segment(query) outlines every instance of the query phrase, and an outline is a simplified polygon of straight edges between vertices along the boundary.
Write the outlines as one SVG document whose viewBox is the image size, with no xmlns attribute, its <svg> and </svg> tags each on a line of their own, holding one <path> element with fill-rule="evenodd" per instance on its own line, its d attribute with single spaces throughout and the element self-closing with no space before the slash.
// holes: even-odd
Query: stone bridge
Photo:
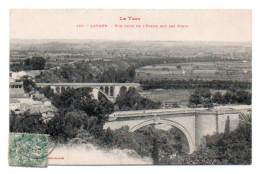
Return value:
<svg viewBox="0 0 260 174">
<path fill-rule="evenodd" d="M 200 146 L 203 141 L 203 137 L 206 135 L 211 135 L 214 133 L 223 133 L 224 131 L 227 118 L 229 115 L 230 123 L 230 129 L 234 130 L 238 127 L 240 118 L 240 112 L 251 112 L 251 106 L 245 108 L 241 109 L 237 108 L 233 108 L 211 109 L 213 110 L 205 109 L 193 109 L 189 108 L 181 109 L 163 109 L 151 110 L 131 111 L 115 112 L 109 116 L 109 121 L 104 125 L 104 129 L 107 129 L 109 127 L 114 130 L 114 129 L 118 129 L 124 126 L 128 126 L 130 132 L 134 132 L 148 125 L 155 125 L 161 127 L 160 129 L 167 128 L 168 126 L 168 129 L 173 127 L 181 136 L 183 147 L 182 151 L 191 154 L 196 148 Z"/>
<path fill-rule="evenodd" d="M 88 87 L 93 89 L 92 94 L 95 99 L 98 99 L 98 96 L 99 92 L 103 94 L 106 98 L 112 102 L 115 102 L 116 97 L 121 93 L 119 92 L 123 90 L 128 91 L 130 87 L 131 88 L 137 88 L 141 85 L 138 83 L 37 83 L 35 84 L 39 87 L 41 87 L 50 86 L 52 90 L 53 88 L 54 93 L 58 93 L 57 92 L 61 93 L 63 87 L 65 89 L 69 87 L 75 89 Z"/>
</svg>

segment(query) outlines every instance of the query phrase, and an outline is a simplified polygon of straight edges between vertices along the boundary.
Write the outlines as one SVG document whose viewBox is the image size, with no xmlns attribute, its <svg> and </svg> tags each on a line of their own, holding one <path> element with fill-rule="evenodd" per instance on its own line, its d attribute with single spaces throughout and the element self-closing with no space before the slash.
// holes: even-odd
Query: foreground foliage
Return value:
<svg viewBox="0 0 260 174">
<path fill-rule="evenodd" d="M 206 136 L 206 144 L 198 150 L 191 155 L 187 155 L 183 157 L 180 161 L 180 163 L 185 164 L 223 164 L 221 165 L 230 164 L 251 164 L 252 156 L 252 142 L 251 123 L 245 123 L 241 122 L 238 129 L 232 132 L 225 131 L 225 133 L 212 135 L 213 136 Z"/>
</svg>

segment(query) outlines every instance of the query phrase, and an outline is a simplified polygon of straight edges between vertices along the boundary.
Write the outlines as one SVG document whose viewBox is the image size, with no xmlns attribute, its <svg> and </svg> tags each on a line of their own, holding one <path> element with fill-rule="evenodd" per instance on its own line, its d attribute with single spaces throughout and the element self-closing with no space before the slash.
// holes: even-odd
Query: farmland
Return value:
<svg viewBox="0 0 260 174">
<path fill-rule="evenodd" d="M 136 70 L 136 79 L 140 80 L 143 79 L 165 79 L 172 80 L 183 79 L 187 80 L 191 79 L 212 80 L 230 80 L 247 81 L 251 81 L 252 75 L 251 66 L 251 62 L 247 61 L 231 61 L 233 62 L 225 61 L 220 61 L 218 62 L 196 62 L 186 63 L 166 64 L 162 64 L 150 65 L 142 67 Z"/>
</svg>

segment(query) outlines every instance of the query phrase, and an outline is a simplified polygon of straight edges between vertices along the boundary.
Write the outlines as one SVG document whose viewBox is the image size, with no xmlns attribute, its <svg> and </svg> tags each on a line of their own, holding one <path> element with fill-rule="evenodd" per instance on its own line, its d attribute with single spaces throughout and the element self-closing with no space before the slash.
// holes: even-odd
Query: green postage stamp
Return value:
<svg viewBox="0 0 260 174">
<path fill-rule="evenodd" d="M 42 134 L 38 134 L 18 133 L 10 133 L 9 144 L 9 164 L 12 166 L 18 166 L 39 167 L 47 167 L 48 163 L 48 135 Z"/>
</svg>

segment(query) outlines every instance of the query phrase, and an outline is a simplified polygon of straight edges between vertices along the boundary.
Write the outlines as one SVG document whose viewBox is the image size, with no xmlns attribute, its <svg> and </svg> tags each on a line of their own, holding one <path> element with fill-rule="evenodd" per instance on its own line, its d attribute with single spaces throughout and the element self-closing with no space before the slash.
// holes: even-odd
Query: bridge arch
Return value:
<svg viewBox="0 0 260 174">
<path fill-rule="evenodd" d="M 107 95 L 109 94 L 107 94 L 102 90 L 98 88 L 91 88 L 94 90 L 92 92 L 94 96 L 94 98 L 98 100 L 99 98 L 99 93 L 103 94 L 107 100 L 110 100 L 109 96 Z"/>
<path fill-rule="evenodd" d="M 109 90 L 109 94 L 110 96 L 114 96 L 114 87 L 112 85 Z"/>
<path fill-rule="evenodd" d="M 105 86 L 105 92 L 108 96 L 109 92 L 109 87 L 107 86 Z"/>
<path fill-rule="evenodd" d="M 108 100 L 109 100 L 107 95 L 103 93 L 105 92 L 102 91 L 98 91 L 98 98 L 96 99 L 101 100 L 102 97 L 105 97 L 107 101 Z"/>
<path fill-rule="evenodd" d="M 119 93 L 121 94 L 127 92 L 127 87 L 125 86 L 121 86 L 120 88 L 120 92 Z"/>
<path fill-rule="evenodd" d="M 115 102 L 114 97 L 110 96 L 108 95 L 110 94 L 105 94 L 107 93 L 103 90 L 99 88 L 95 87 L 82 87 L 80 88 L 73 88 L 76 89 L 80 89 L 87 88 L 92 89 L 91 93 L 94 99 L 99 100 L 99 91 L 102 95 L 103 94 L 104 97 L 108 100 L 112 102 Z"/>
<path fill-rule="evenodd" d="M 190 154 L 195 150 L 195 147 L 190 134 L 184 126 L 176 122 L 169 120 L 164 119 L 160 119 L 154 120 L 156 119 L 150 119 L 152 120 L 147 120 L 133 127 L 128 131 L 133 132 L 134 132 L 146 126 L 155 124 L 162 124 L 169 125 L 178 129 L 180 134 L 181 134 L 182 143 L 188 145 L 188 147 L 183 146 L 185 147 L 182 150 L 187 153 Z"/>
</svg>

